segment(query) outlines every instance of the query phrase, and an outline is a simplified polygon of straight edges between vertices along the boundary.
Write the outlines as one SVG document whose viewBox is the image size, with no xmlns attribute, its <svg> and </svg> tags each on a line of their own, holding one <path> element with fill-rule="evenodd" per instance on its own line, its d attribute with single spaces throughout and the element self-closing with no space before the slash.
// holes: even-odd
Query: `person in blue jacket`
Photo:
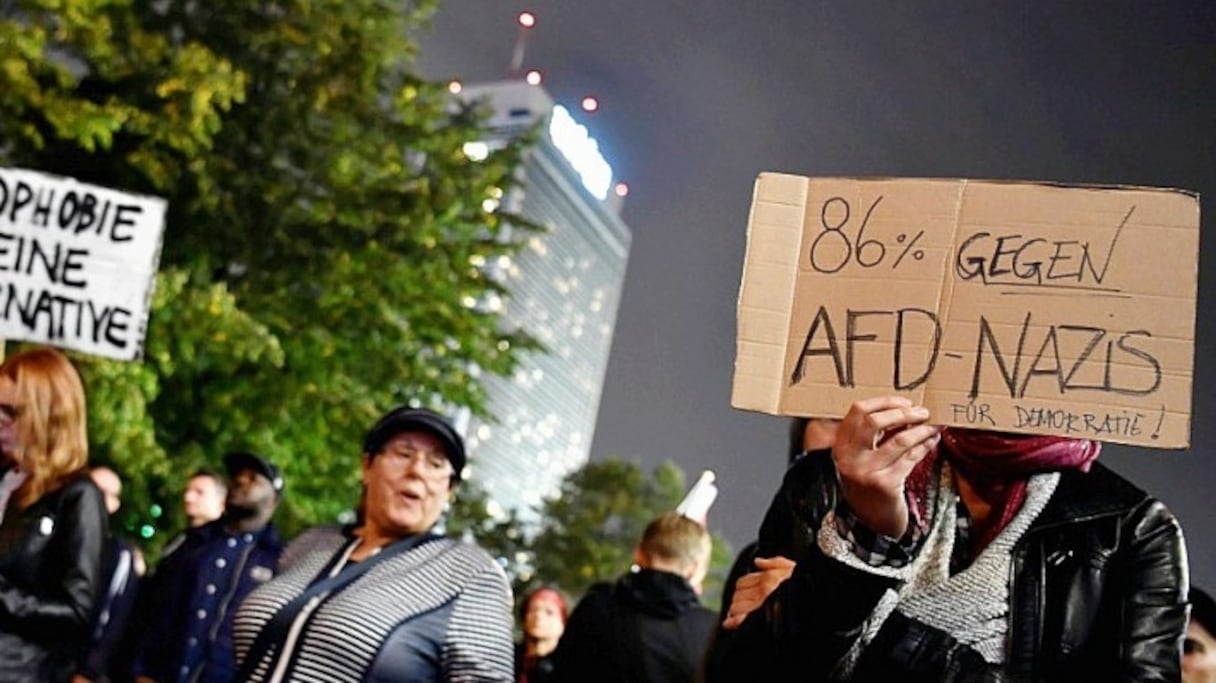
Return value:
<svg viewBox="0 0 1216 683">
<path fill-rule="evenodd" d="M 231 452 L 224 457 L 230 480 L 224 516 L 219 519 L 187 531 L 184 541 L 158 565 L 150 599 L 149 619 L 133 669 L 137 681 L 162 683 L 177 682 L 228 683 L 234 676 L 233 617 L 237 607 L 252 590 L 272 579 L 284 545 L 271 520 L 284 492 L 284 481 L 280 470 L 263 456 L 246 452 Z"/>
</svg>

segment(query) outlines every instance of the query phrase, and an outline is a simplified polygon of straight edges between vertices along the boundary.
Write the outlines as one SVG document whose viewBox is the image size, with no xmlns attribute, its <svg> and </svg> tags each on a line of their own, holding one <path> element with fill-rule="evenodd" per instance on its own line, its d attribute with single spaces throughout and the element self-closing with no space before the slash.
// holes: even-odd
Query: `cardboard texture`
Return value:
<svg viewBox="0 0 1216 683">
<path fill-rule="evenodd" d="M 936 424 L 1025 433 L 1052 434 L 1161 448 L 1185 448 L 1189 443 L 1198 263 L 1199 199 L 1195 193 L 1170 189 L 965 180 L 815 178 L 765 172 L 756 180 L 738 306 L 737 348 L 732 406 L 776 415 L 840 417 L 856 399 L 896 393 L 928 407 Z"/>
</svg>

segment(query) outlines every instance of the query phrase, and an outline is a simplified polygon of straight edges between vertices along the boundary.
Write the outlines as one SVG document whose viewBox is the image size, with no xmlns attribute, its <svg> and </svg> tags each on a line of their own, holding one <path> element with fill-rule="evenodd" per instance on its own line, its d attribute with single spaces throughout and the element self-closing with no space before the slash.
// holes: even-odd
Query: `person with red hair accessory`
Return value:
<svg viewBox="0 0 1216 683">
<path fill-rule="evenodd" d="M 523 601 L 520 615 L 522 622 L 523 638 L 517 646 L 515 661 L 515 675 L 517 683 L 547 683 L 553 668 L 552 655 L 564 631 L 568 616 L 568 605 L 562 594 L 554 588 L 543 586 L 530 592 Z"/>
</svg>

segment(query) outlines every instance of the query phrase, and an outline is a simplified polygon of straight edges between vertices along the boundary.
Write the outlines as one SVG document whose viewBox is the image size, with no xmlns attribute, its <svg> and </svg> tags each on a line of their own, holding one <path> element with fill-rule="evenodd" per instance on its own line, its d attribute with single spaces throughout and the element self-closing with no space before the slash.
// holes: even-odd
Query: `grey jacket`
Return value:
<svg viewBox="0 0 1216 683">
<path fill-rule="evenodd" d="M 256 662 L 245 662 L 259 633 L 290 600 L 307 590 L 314 581 L 329 575 L 334 563 L 355 543 L 347 528 L 323 527 L 305 532 L 284 551 L 278 576 L 249 595 L 236 613 L 234 630 L 238 669 L 252 670 L 248 681 L 271 681 L 276 668 L 283 670 L 283 681 L 388 681 L 427 683 L 450 680 L 511 682 L 513 674 L 513 612 L 511 588 L 503 571 L 483 549 L 448 538 L 435 538 L 390 557 L 389 549 L 362 562 L 373 563 L 367 572 L 344 587 L 326 594 L 301 622 L 303 630 Z"/>
</svg>

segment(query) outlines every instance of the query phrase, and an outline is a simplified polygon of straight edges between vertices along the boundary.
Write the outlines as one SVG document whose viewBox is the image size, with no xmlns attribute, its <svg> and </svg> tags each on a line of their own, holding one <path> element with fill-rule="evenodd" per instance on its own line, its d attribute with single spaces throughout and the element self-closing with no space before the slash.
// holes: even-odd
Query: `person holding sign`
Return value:
<svg viewBox="0 0 1216 683">
<path fill-rule="evenodd" d="M 13 465 L 20 482 L 11 493 L 0 528 L 0 681 L 68 681 L 88 645 L 97 601 L 104 589 L 104 550 L 110 543 L 109 521 L 101 492 L 87 474 L 86 400 L 83 385 L 75 368 L 63 354 L 51 348 L 34 348 L 9 356 L 0 367 L 0 458 Z"/>
<path fill-rule="evenodd" d="M 1091 680 L 1177 681 L 1186 622 L 1187 567 L 1180 526 L 1164 505 L 1096 462 L 1100 443 L 1054 436 L 1029 436 L 934 426 L 928 409 L 894 395 L 853 402 L 841 423 L 832 448 L 806 456 L 790 469 L 770 511 L 783 508 L 806 542 L 799 551 L 788 535 L 760 534 L 760 553 L 796 558 L 794 573 L 738 625 L 709 681 L 732 681 L 797 669 L 809 680 L 903 681 Z"/>
</svg>

